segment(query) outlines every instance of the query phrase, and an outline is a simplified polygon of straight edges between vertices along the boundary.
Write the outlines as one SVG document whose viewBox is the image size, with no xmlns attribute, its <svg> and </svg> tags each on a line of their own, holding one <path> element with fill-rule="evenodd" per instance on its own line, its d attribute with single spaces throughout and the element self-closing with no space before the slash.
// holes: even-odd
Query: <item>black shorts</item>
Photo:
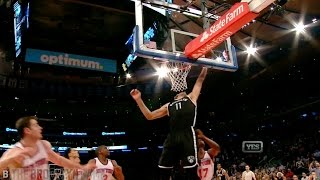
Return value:
<svg viewBox="0 0 320 180">
<path fill-rule="evenodd" d="M 183 131 L 175 132 L 170 132 L 167 137 L 165 141 L 163 146 L 163 150 L 159 161 L 159 167 L 162 168 L 171 168 L 183 165 L 182 166 L 185 168 L 191 168 L 195 167 L 198 163 L 197 151 L 196 140 L 195 132 L 192 126 L 190 129 L 187 129 Z"/>
</svg>

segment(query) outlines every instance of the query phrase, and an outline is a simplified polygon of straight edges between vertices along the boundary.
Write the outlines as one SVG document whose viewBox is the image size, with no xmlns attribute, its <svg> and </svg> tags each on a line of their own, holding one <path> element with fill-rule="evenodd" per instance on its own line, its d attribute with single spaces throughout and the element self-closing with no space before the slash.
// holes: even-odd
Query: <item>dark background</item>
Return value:
<svg viewBox="0 0 320 180">
<path fill-rule="evenodd" d="M 136 63 L 130 71 L 134 78 L 127 80 L 121 66 L 130 52 L 124 44 L 131 34 L 134 26 L 134 3 L 127 0 L 94 1 L 78 0 L 35 0 L 30 2 L 30 28 L 24 30 L 22 54 L 16 58 L 14 54 L 13 23 L 12 3 L 0 0 L 0 122 L 0 144 L 12 144 L 18 140 L 15 134 L 5 132 L 5 127 L 14 128 L 14 123 L 19 117 L 27 115 L 37 115 L 40 119 L 40 125 L 44 127 L 44 136 L 55 146 L 91 147 L 102 144 L 111 145 L 120 145 L 127 144 L 131 152 L 114 151 L 110 157 L 116 159 L 123 168 L 128 179 L 151 179 L 156 176 L 156 166 L 161 149 L 156 146 L 162 145 L 168 129 L 168 118 L 147 122 L 128 93 L 133 87 L 142 90 L 144 100 L 150 109 L 156 109 L 172 99 L 174 95 L 171 91 L 168 81 L 157 87 L 157 76 L 146 80 L 140 77 L 155 71 L 149 67 L 144 66 L 149 60 L 140 59 L 141 63 Z M 217 141 L 222 146 L 222 152 L 218 157 L 225 167 L 245 161 L 257 167 L 266 154 L 268 159 L 264 163 L 273 158 L 287 162 L 300 155 L 311 157 L 319 147 L 320 98 L 319 79 L 320 56 L 319 45 L 319 21 L 312 23 L 314 19 L 318 20 L 320 15 L 319 3 L 315 0 L 305 1 L 292 0 L 288 1 L 277 0 L 272 6 L 276 9 L 266 8 L 254 22 L 242 29 L 232 37 L 232 43 L 236 46 L 239 65 L 239 70 L 233 73 L 214 70 L 210 70 L 204 84 L 198 103 L 197 127 L 202 129 L 207 136 Z M 31 48 L 113 59 L 117 61 L 118 73 L 114 74 L 67 68 L 31 64 L 24 62 L 24 53 L 26 48 Z M 241 142 L 245 140 L 260 140 L 264 142 L 264 152 L 260 154 L 245 154 L 241 152 Z M 221 15 L 237 0 L 209 0 L 208 5 L 218 7 L 212 12 Z M 191 18 L 179 23 L 186 30 L 195 26 L 202 27 L 202 22 Z M 248 56 L 243 51 L 250 42 L 256 43 L 258 47 L 257 56 Z M 305 33 L 298 35 L 292 30 L 299 19 L 307 25 Z M 101 131 L 125 131 L 127 135 L 116 137 L 101 137 Z M 71 137 L 61 136 L 63 131 L 78 132 L 88 132 L 88 137 Z M 197 77 L 188 77 L 189 93 Z M 94 156 L 90 154 L 81 154 L 83 163 Z M 151 14 L 145 21 L 151 22 L 155 19 Z M 191 72 L 196 75 L 200 68 L 194 67 Z M 138 150 L 139 147 L 148 147 L 148 150 Z M 185 4 L 185 1 L 179 0 L 176 4 Z M 21 4 L 26 5 L 29 1 L 22 0 Z M 198 2 L 192 7 L 199 8 Z"/>
</svg>

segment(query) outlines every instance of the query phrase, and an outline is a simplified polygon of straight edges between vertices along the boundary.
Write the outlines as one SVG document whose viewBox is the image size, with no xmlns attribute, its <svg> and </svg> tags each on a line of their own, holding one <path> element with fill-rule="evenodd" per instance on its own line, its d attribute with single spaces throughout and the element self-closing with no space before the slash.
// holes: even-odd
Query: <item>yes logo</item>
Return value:
<svg viewBox="0 0 320 180">
<path fill-rule="evenodd" d="M 243 141 L 242 144 L 242 151 L 245 153 L 259 153 L 263 152 L 263 142 L 261 141 Z"/>
</svg>

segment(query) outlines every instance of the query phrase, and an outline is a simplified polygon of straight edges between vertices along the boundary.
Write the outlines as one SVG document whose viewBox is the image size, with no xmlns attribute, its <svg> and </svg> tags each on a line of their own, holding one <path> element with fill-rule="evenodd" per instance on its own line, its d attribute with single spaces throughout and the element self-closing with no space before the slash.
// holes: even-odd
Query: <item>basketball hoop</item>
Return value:
<svg viewBox="0 0 320 180">
<path fill-rule="evenodd" d="M 186 63 L 180 62 L 170 62 L 166 63 L 166 65 L 169 70 L 168 74 L 171 81 L 171 90 L 177 92 L 181 92 L 187 89 L 187 83 L 186 78 L 191 69 L 191 65 Z"/>
</svg>

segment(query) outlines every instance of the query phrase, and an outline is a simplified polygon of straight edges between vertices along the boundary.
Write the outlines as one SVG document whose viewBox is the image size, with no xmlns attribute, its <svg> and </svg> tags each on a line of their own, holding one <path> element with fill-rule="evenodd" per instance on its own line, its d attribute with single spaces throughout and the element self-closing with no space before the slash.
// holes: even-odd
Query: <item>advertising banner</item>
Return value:
<svg viewBox="0 0 320 180">
<path fill-rule="evenodd" d="M 115 60 L 99 58 L 70 54 L 59 52 L 46 51 L 42 50 L 32 49 L 28 48 L 26 52 L 25 61 L 27 62 L 45 64 L 51 65 L 68 67 L 84 69 L 90 70 L 107 72 L 112 73 L 116 73 L 117 67 L 116 62 Z"/>
</svg>

